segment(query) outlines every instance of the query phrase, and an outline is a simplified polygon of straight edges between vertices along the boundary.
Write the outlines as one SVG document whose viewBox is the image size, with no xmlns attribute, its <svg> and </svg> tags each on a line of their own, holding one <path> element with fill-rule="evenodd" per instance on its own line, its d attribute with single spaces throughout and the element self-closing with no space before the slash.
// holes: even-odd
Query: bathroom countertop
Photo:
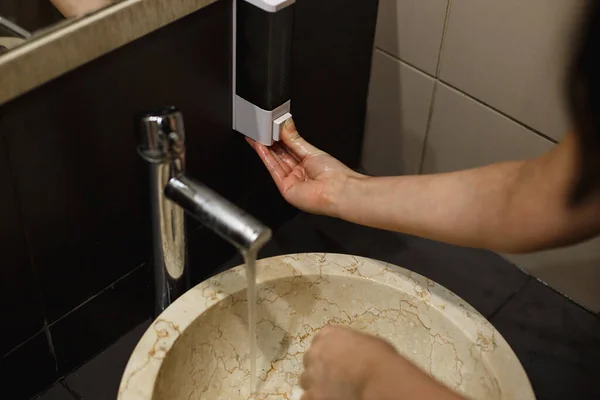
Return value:
<svg viewBox="0 0 600 400">
<path fill-rule="evenodd" d="M 302 214 L 278 231 L 262 253 L 262 257 L 301 252 L 323 252 L 352 253 L 404 266 L 432 279 L 455 292 L 482 313 L 501 333 L 518 356 L 528 375 L 539 400 L 561 400 L 567 398 L 575 398 L 583 400 L 600 398 L 600 388 L 597 384 L 596 364 L 600 356 L 600 319 L 521 271 L 495 254 L 478 250 L 466 249 L 412 237 L 356 226 L 340 221 Z M 123 369 L 134 347 L 151 322 L 147 321 L 98 356 L 81 367 L 41 397 L 44 400 L 73 400 L 83 398 L 87 400 L 115 398 Z M 240 258 L 235 258 L 221 267 L 225 269 L 242 263 Z"/>
<path fill-rule="evenodd" d="M 211 4 L 219 0 L 124 0 L 80 19 L 73 21 L 66 21 L 38 34 L 24 44 L 0 57 L 0 105 L 57 77 L 174 21 Z"/>
</svg>

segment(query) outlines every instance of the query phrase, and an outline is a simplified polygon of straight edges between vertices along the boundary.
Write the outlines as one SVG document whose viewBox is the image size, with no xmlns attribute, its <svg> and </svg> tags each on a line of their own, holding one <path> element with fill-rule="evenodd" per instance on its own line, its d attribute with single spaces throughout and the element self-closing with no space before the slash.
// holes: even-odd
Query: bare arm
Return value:
<svg viewBox="0 0 600 400">
<path fill-rule="evenodd" d="M 304 370 L 299 380 L 300 385 L 305 390 L 302 400 L 327 399 L 334 400 L 338 399 L 383 400 L 464 400 L 462 397 L 440 383 L 397 352 L 391 344 L 373 336 L 366 335 L 341 326 L 330 325 L 325 327 L 314 336 L 310 346 L 303 358 Z"/>
<path fill-rule="evenodd" d="M 571 244 L 590 238 L 600 233 L 600 195 L 598 191 L 583 204 L 573 207 L 569 206 L 568 199 L 575 179 L 578 175 L 578 143 L 575 135 L 570 135 L 549 153 L 531 160 L 500 163 L 468 170 L 441 174 L 375 178 L 356 173 L 329 155 L 307 143 L 297 132 L 293 122 L 289 121 L 282 134 L 283 142 L 268 148 L 251 141 L 286 200 L 304 211 L 329 215 L 364 225 L 411 234 L 463 246 L 483 248 L 510 253 L 526 253 Z"/>
<path fill-rule="evenodd" d="M 426 399 L 445 400 L 466 400 L 465 398 L 448 388 L 408 361 L 400 355 L 396 355 L 392 360 L 382 360 L 379 370 L 380 372 L 377 377 L 371 379 L 365 387 L 361 397 L 362 400 L 422 400 Z"/>
<path fill-rule="evenodd" d="M 464 246 L 476 247 L 511 253 L 531 252 L 574 243 L 595 236 L 600 230 L 600 196 L 596 195 L 584 204 L 574 208 L 568 207 L 568 196 L 577 173 L 577 145 L 575 135 L 570 135 L 552 151 L 538 158 L 525 161 L 500 163 L 480 168 L 450 173 L 418 176 L 350 179 L 337 200 L 334 214 L 339 217 L 360 224 L 407 233 Z"/>
</svg>

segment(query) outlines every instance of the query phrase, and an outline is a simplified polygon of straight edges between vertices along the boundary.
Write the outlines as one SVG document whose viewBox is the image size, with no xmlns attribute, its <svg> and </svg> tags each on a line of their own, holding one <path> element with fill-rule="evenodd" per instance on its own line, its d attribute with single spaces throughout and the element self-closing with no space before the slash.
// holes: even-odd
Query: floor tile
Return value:
<svg viewBox="0 0 600 400">
<path fill-rule="evenodd" d="M 54 324 L 50 326 L 50 330 L 58 362 L 59 371 L 62 376 L 70 372 L 118 340 L 125 333 L 143 321 L 151 317 L 153 310 L 153 292 L 151 288 L 152 275 L 150 269 L 143 266 L 117 282 L 83 305 Z"/>
<path fill-rule="evenodd" d="M 528 374 L 539 400 L 553 400 L 576 399 L 583 400 L 600 398 L 600 387 L 598 383 L 598 360 L 600 360 L 600 319 L 538 281 L 533 280 L 490 320 L 513 348 Z"/>
<path fill-rule="evenodd" d="M 117 397 L 118 389 L 123 372 L 130 356 L 141 337 L 150 325 L 151 321 L 147 320 L 132 330 L 107 349 L 75 371 L 65 378 L 64 383 L 65 385 L 84 400 L 99 400 L 114 399 Z"/>
<path fill-rule="evenodd" d="M 62 383 L 56 383 L 53 387 L 40 396 L 35 399 L 37 400 L 79 400 L 70 392 L 64 387 Z"/>
<path fill-rule="evenodd" d="M 454 246 L 410 236 L 364 227 L 325 217 L 313 216 L 312 220 L 317 227 L 336 241 L 349 253 L 389 262 L 416 272 L 435 281 L 455 293 L 478 310 L 485 316 L 491 315 L 497 310 L 528 281 L 529 276 L 499 256 L 491 252 Z"/>
<path fill-rule="evenodd" d="M 2 394 L 0 398 L 14 400 L 29 399 L 49 386 L 58 379 L 55 360 L 48 342 L 48 338 L 44 330 L 28 341 L 18 347 L 0 359 L 0 374 L 2 385 Z"/>
</svg>

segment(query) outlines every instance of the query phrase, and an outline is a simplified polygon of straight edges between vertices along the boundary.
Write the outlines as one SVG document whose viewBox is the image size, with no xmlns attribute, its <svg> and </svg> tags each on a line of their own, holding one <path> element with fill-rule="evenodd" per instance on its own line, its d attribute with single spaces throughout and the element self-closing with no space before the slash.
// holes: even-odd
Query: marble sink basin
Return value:
<svg viewBox="0 0 600 400">
<path fill-rule="evenodd" d="M 484 400 L 511 399 L 535 399 L 530 383 L 520 363 L 509 345 L 487 320 L 460 298 L 434 282 L 400 267 L 364 258 L 334 254 L 298 254 L 262 260 L 257 265 L 257 279 L 259 291 L 257 332 L 259 353 L 257 361 L 258 381 L 257 399 L 299 399 L 302 393 L 296 382 L 302 370 L 302 357 L 315 333 L 326 324 L 341 324 L 388 339 L 403 354 L 439 380 L 472 399 Z M 240 266 L 205 281 L 182 296 L 155 321 L 143 336 L 132 354 L 121 381 L 118 398 L 122 400 L 235 399 L 248 399 L 250 391 L 246 286 L 244 266 Z"/>
</svg>

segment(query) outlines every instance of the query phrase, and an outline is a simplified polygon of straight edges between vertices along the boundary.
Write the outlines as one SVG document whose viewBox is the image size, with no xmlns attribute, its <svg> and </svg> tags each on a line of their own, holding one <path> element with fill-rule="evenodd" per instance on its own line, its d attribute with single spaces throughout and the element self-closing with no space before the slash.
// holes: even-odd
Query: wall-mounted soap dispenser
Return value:
<svg viewBox="0 0 600 400">
<path fill-rule="evenodd" d="M 295 0 L 233 0 L 233 129 L 267 146 L 279 140 L 284 121 L 290 118 L 291 100 L 290 80 L 293 24 L 294 18 Z"/>
</svg>

